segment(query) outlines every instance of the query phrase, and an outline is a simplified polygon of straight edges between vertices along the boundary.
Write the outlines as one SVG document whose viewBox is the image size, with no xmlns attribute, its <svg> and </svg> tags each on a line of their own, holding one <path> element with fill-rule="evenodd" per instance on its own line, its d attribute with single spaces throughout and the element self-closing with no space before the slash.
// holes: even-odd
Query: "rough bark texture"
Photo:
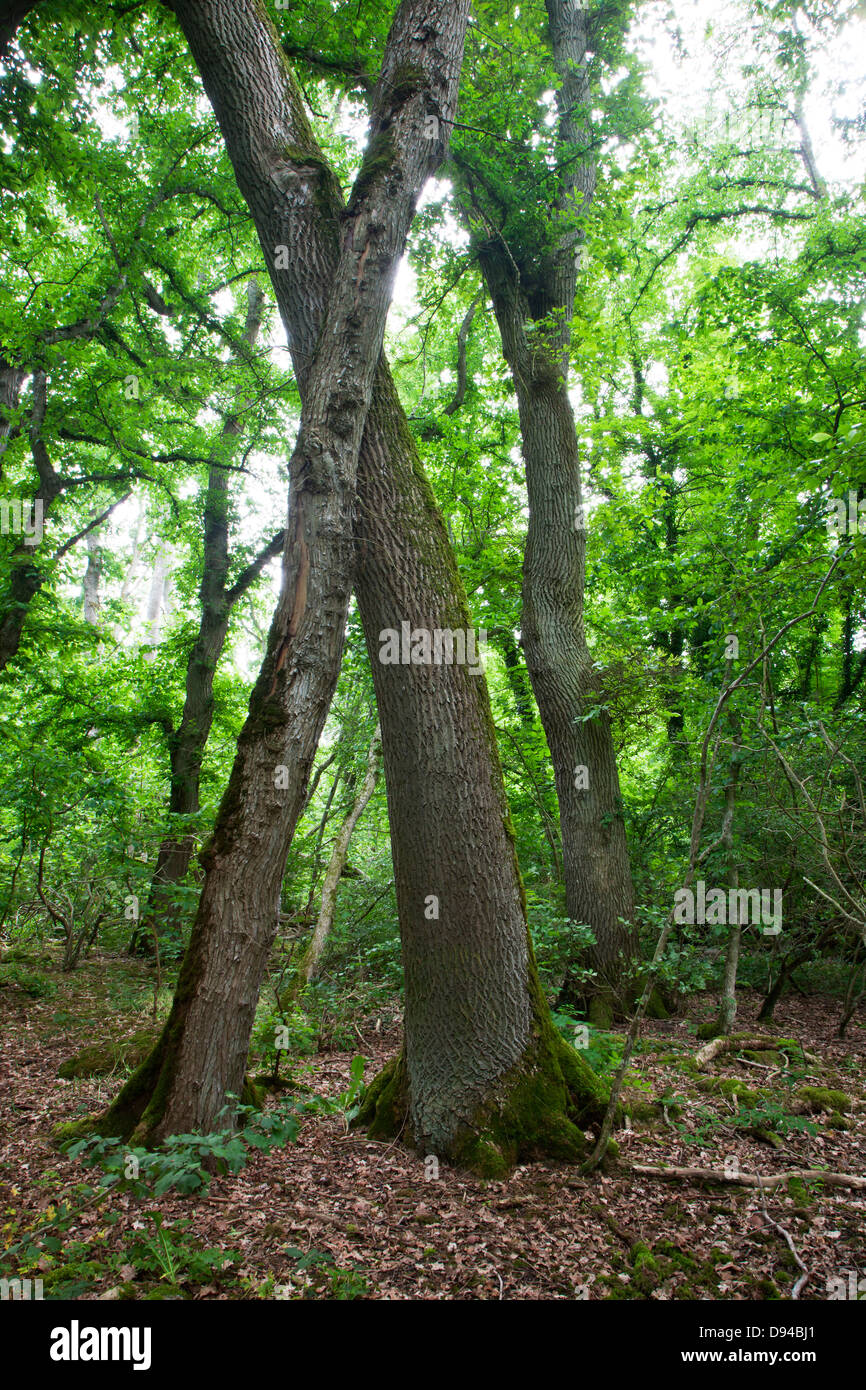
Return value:
<svg viewBox="0 0 866 1390">
<path fill-rule="evenodd" d="M 18 408 L 21 389 L 26 378 L 26 374 L 13 364 L 9 362 L 0 354 L 0 479 L 2 479 L 2 456 L 8 445 L 9 437 L 13 429 L 14 414 Z"/>
<path fill-rule="evenodd" d="M 379 367 L 359 465 L 356 529 L 359 604 L 370 649 L 380 717 L 407 985 L 405 1054 L 371 1086 L 364 1114 L 380 1131 L 400 1134 L 422 1148 L 492 1170 L 534 1151 L 573 1156 L 585 1146 L 578 1125 L 604 1112 L 604 1091 L 591 1069 L 554 1034 L 533 961 L 485 684 L 462 667 L 390 666 L 379 662 L 380 632 L 409 619 L 416 626 L 466 628 L 470 619 L 452 552 L 385 361 Z M 231 63 L 210 72 L 209 86 L 238 176 L 264 245 L 286 244 L 291 265 L 272 276 L 303 396 L 336 262 L 342 201 L 335 180 L 315 147 L 291 76 L 271 53 L 270 28 L 262 18 L 240 50 L 259 75 L 251 79 L 258 98 L 230 120 L 219 83 L 234 85 Z M 102 1124 L 110 1132 L 128 1134 L 159 1083 L 161 1068 L 174 1042 L 170 1029 Z M 292 199 L 275 195 L 265 132 L 276 127 L 286 131 L 296 154 L 281 170 Z M 184 969 L 179 1000 L 182 1009 L 195 982 L 195 969 Z M 429 895 L 440 897 L 438 922 L 423 915 Z M 235 951 L 248 950 L 247 936 L 238 929 Z"/>
<path fill-rule="evenodd" d="M 597 944 L 591 956 L 604 994 L 618 986 L 624 963 L 635 951 L 630 926 L 635 908 L 612 728 L 607 711 L 586 717 L 603 699 L 584 631 L 585 537 L 578 442 L 568 390 L 568 359 L 580 240 L 580 231 L 569 221 L 526 276 L 499 236 L 475 242 L 480 264 L 491 296 L 518 402 L 529 502 L 529 523 L 523 570 L 522 638 L 530 677 L 553 761 L 560 813 L 568 917 L 593 927 Z M 590 93 L 586 67 L 587 11 L 560 0 L 547 0 L 553 56 L 561 79 L 559 139 L 564 173 L 559 205 L 551 210 L 552 220 L 588 206 L 595 187 L 595 167 L 574 157 L 590 144 L 585 112 Z"/>
<path fill-rule="evenodd" d="M 240 1094 L 254 1012 L 277 922 L 280 886 L 289 844 L 301 808 L 312 761 L 337 679 L 354 568 L 353 519 L 356 468 L 396 269 L 421 186 L 444 154 L 444 140 L 425 139 L 428 114 L 435 114 L 444 133 L 454 114 L 469 0 L 404 0 L 394 19 L 376 92 L 367 153 L 338 232 L 333 227 L 327 253 L 335 267 L 329 300 L 308 356 L 300 433 L 292 460 L 283 585 L 265 657 L 211 841 L 202 856 L 205 884 L 169 1020 L 153 1054 L 124 1089 L 103 1123 L 107 1131 L 127 1132 L 132 1124 L 152 1137 L 213 1124 L 229 1093 Z M 176 0 L 173 6 L 202 74 L 241 187 L 251 208 L 276 286 L 285 248 L 293 246 L 315 212 L 304 190 L 323 181 L 332 198 L 339 192 L 316 147 L 265 10 L 256 0 Z"/>
</svg>

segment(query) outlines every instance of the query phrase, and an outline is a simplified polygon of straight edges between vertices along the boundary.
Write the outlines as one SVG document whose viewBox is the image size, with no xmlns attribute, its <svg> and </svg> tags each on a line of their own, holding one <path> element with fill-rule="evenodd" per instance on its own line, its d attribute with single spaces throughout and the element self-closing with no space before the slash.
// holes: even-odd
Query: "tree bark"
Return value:
<svg viewBox="0 0 866 1390">
<path fill-rule="evenodd" d="M 0 597 L 0 673 L 19 650 L 24 626 L 31 602 L 45 582 L 46 573 L 35 561 L 35 547 L 26 545 L 23 540 L 14 547 L 12 565 L 6 593 Z M 47 374 L 41 369 L 34 372 L 32 380 L 33 402 L 28 430 L 32 453 L 39 477 L 39 485 L 33 500 L 34 505 L 41 505 L 44 518 L 62 490 L 62 483 L 52 465 L 43 438 L 43 429 L 47 407 Z"/>
<path fill-rule="evenodd" d="M 86 542 L 88 559 L 83 582 L 83 609 L 85 622 L 95 627 L 99 622 L 101 611 L 101 600 L 100 587 L 104 564 L 104 554 L 100 541 L 99 529 L 88 532 Z"/>
<path fill-rule="evenodd" d="M 592 926 L 597 941 L 590 958 L 598 976 L 599 995 L 607 1000 L 617 992 L 624 968 L 635 952 L 633 887 L 611 723 L 584 630 L 585 534 L 579 450 L 567 379 L 580 233 L 568 224 L 544 259 L 525 276 L 500 235 L 475 240 L 479 261 L 493 304 L 518 403 L 529 503 L 529 520 L 523 570 L 522 638 L 527 666 L 553 761 L 560 812 L 567 914 L 572 920 Z M 591 142 L 585 112 L 590 96 L 586 57 L 588 17 L 584 8 L 559 0 L 546 0 L 554 61 L 561 80 L 559 141 L 564 173 L 558 207 L 551 208 L 552 220 L 587 209 L 595 188 L 595 167 L 575 156 Z M 476 197 L 470 174 L 468 200 Z"/>
<path fill-rule="evenodd" d="M 0 479 L 2 479 L 2 456 L 8 446 L 9 437 L 13 429 L 13 416 L 18 407 L 21 389 L 27 374 L 8 361 L 0 353 Z"/>
<path fill-rule="evenodd" d="M 369 1088 L 362 1117 L 379 1133 L 398 1134 L 421 1148 L 492 1170 L 534 1151 L 570 1157 L 585 1147 L 579 1127 L 604 1111 L 605 1090 L 583 1060 L 555 1035 L 535 970 L 485 684 L 461 666 L 386 665 L 377 660 L 381 632 L 411 618 L 415 626 L 464 628 L 469 624 L 466 600 L 442 520 L 423 472 L 385 360 L 380 362 L 359 465 L 359 499 L 355 527 L 358 562 L 357 595 L 372 661 L 380 719 L 406 978 L 405 1051 Z M 336 182 L 312 139 L 296 85 L 276 52 L 272 28 L 259 7 L 246 6 L 244 31 L 221 62 L 200 62 L 242 191 L 252 210 L 263 246 L 287 245 L 290 265 L 271 273 L 303 397 L 337 259 L 342 202 Z M 101 1127 L 127 1136 L 140 1121 L 174 1039 L 168 1036 L 122 1094 Z M 176 5 L 179 19 L 198 58 L 197 17 L 211 7 Z M 266 132 L 285 131 L 292 154 L 274 167 Z M 239 108 L 231 95 L 240 79 L 257 95 Z M 239 956 L 248 939 L 238 930 L 220 950 Z M 425 901 L 431 894 L 440 898 L 439 923 L 424 916 Z M 184 966 L 181 995 L 198 988 L 195 969 Z M 272 178 L 279 173 L 284 187 L 277 196 Z M 246 999 L 247 983 L 230 1000 Z"/>
<path fill-rule="evenodd" d="M 281 880 L 311 765 L 337 679 L 354 568 L 353 521 L 356 468 L 396 270 L 421 187 L 440 162 L 456 101 L 469 0 L 403 0 L 393 21 L 374 101 L 370 142 L 335 244 L 334 231 L 308 254 L 325 251 L 335 269 L 331 294 L 307 368 L 299 439 L 291 462 L 289 515 L 282 591 L 229 783 L 211 841 L 202 855 L 205 883 L 169 1021 L 152 1055 L 121 1093 L 105 1123 L 122 1133 L 132 1125 L 152 1137 L 213 1124 L 229 1093 L 240 1094 L 256 1002 L 277 923 Z M 257 0 L 175 0 L 175 10 L 202 74 L 242 189 L 250 202 L 269 267 L 276 273 L 310 216 L 304 185 L 322 183 L 333 199 L 338 187 L 318 152 L 267 15 Z M 288 296 L 304 322 L 306 286 L 292 285 Z M 444 132 L 438 140 L 425 137 L 431 112 Z M 288 94 L 287 120 L 278 117 Z"/>
</svg>

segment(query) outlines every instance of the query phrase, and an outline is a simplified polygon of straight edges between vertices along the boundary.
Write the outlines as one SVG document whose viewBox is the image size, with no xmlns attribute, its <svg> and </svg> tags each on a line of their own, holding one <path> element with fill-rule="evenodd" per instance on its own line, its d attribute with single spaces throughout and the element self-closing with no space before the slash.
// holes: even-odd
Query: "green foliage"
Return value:
<svg viewBox="0 0 866 1390">
<path fill-rule="evenodd" d="M 729 707 L 742 729 L 732 855 L 742 884 L 785 885 L 783 933 L 776 939 L 748 927 L 741 940 L 740 983 L 766 993 L 784 970 L 799 987 L 844 995 L 859 969 L 866 858 L 861 769 L 866 765 L 866 549 L 863 524 L 844 536 L 831 531 L 838 498 L 864 506 L 863 322 L 866 305 L 862 120 L 846 115 L 862 84 L 842 75 L 848 6 L 814 6 L 806 34 L 787 5 L 733 4 L 702 34 L 657 16 L 679 78 L 701 56 L 714 74 L 700 111 L 726 118 L 696 138 L 688 114 L 664 67 L 645 83 L 641 6 L 591 4 L 587 87 L 555 64 L 544 0 L 514 6 L 481 0 L 474 8 L 449 164 L 428 189 L 408 244 L 415 299 L 394 305 L 387 349 L 478 625 L 489 632 L 488 687 L 538 965 L 549 998 L 594 983 L 583 959 L 593 933 L 566 917 L 555 776 L 520 644 L 528 501 L 517 406 L 478 262 L 486 256 L 522 300 L 530 355 L 541 376 L 561 371 L 557 346 L 567 338 L 588 523 L 584 626 L 600 688 L 578 722 L 610 712 L 636 890 L 641 955 L 649 959 L 686 871 L 702 741 L 722 689 L 744 675 Z M 167 838 L 191 840 L 191 869 L 163 894 L 156 930 L 162 970 L 181 959 L 201 888 L 196 860 L 224 791 L 274 600 L 266 580 L 231 608 L 224 652 L 212 660 L 214 715 L 191 810 L 177 811 L 174 762 L 200 617 L 207 535 L 225 520 L 229 590 L 285 519 L 285 450 L 296 429 L 300 393 L 283 352 L 263 254 L 190 56 L 166 6 L 121 6 L 106 29 L 98 8 L 72 0 L 25 26 L 5 63 L 0 150 L 4 256 L 0 278 L 0 372 L 21 376 L 0 410 L 1 500 L 30 500 L 49 474 L 60 490 L 47 511 L 45 545 L 28 555 L 13 535 L 0 535 L 0 623 L 25 615 L 19 649 L 0 679 L 0 982 L 40 1002 L 56 994 L 55 968 L 123 951 L 149 904 L 156 858 Z M 319 780 L 290 847 L 269 991 L 257 1014 L 251 1050 L 276 1075 L 281 1027 L 291 1065 L 323 1048 L 354 1051 L 360 1030 L 398 1020 L 403 978 L 384 785 L 379 787 L 355 835 L 320 978 L 284 1009 L 282 1003 L 316 917 L 325 867 L 375 722 L 370 663 L 356 605 L 351 609 L 340 681 L 314 766 Z M 301 74 L 327 158 L 346 189 L 362 164 L 365 107 L 395 7 L 310 2 L 273 12 L 288 57 Z M 194 1191 L 273 1133 L 250 1118 L 240 1133 L 173 1137 L 161 1157 L 136 1152 L 150 1183 Z M 728 926 L 677 927 L 661 964 L 660 984 L 680 996 L 719 988 Z M 734 748 L 726 726 L 712 748 L 700 874 L 721 884 L 731 868 L 719 839 Z M 809 170 L 793 115 L 817 99 L 831 112 L 832 178 Z M 159 642 L 153 648 L 146 612 L 150 579 L 167 556 L 174 596 Z M 544 289 L 552 258 L 581 251 L 573 304 L 549 304 Z M 255 277 L 266 296 L 260 344 L 244 343 L 246 287 Z M 588 1059 L 604 1075 L 616 1068 L 614 1035 L 590 1029 Z M 121 1181 L 121 1149 L 81 1149 Z M 82 588 L 97 570 L 101 610 L 87 621 Z M 759 118 L 782 114 L 783 139 L 763 139 Z M 33 564 L 41 582 L 25 606 L 18 589 Z M 559 1012 L 556 1025 L 570 1042 L 578 1020 Z M 462 326 L 466 392 L 456 396 Z"/>
<path fill-rule="evenodd" d="M 681 1143 L 714 1146 L 723 1142 L 725 1132 L 732 1130 L 759 1131 L 772 1135 L 794 1134 L 799 1133 L 813 1135 L 818 1133 L 817 1127 L 804 1116 L 789 1113 L 783 1101 L 769 1096 L 762 1096 L 752 1101 L 750 1092 L 748 1097 L 740 1097 L 736 1114 L 719 1114 L 706 1105 L 691 1105 L 685 1118 L 673 1118 L 670 1122 L 681 1136 Z"/>
<path fill-rule="evenodd" d="M 236 1117 L 243 1122 L 240 1128 L 229 1127 L 211 1134 L 171 1135 L 158 1151 L 129 1147 L 118 1139 L 96 1137 L 77 1140 L 64 1147 L 71 1157 L 80 1157 L 85 1166 L 99 1166 L 104 1172 L 103 1186 L 121 1184 L 142 1197 L 150 1193 L 158 1196 L 172 1190 L 186 1194 L 209 1188 L 212 1172 L 238 1172 L 245 1166 L 251 1149 L 267 1151 L 294 1141 L 299 1129 L 299 1116 L 305 1106 L 291 1101 L 284 1101 L 269 1111 L 260 1111 L 245 1105 L 236 1106 Z"/>
<path fill-rule="evenodd" d="M 313 1249 L 303 1252 L 298 1248 L 288 1247 L 285 1253 L 294 1261 L 298 1273 L 311 1276 L 302 1295 L 305 1299 L 320 1295 L 338 1301 L 349 1301 L 366 1297 L 370 1291 L 366 1277 L 359 1270 L 340 1268 L 330 1254 Z"/>
<path fill-rule="evenodd" d="M 571 1014 L 554 1009 L 551 1014 L 554 1026 L 567 1043 L 579 1049 L 581 1056 L 599 1077 L 611 1077 L 616 1071 L 622 1058 L 623 1036 L 601 1030 L 574 1018 Z"/>
<path fill-rule="evenodd" d="M 572 981 L 583 983 L 592 979 L 593 973 L 585 964 L 585 951 L 596 942 L 592 928 L 584 924 L 579 924 L 558 915 L 551 904 L 536 900 L 536 895 L 527 892 L 530 928 L 537 963 L 542 980 L 547 988 L 555 992 L 567 974 Z"/>
<path fill-rule="evenodd" d="M 167 1224 L 161 1212 L 147 1213 L 147 1219 L 153 1227 L 153 1236 L 144 1234 L 130 1241 L 124 1252 L 125 1260 L 136 1268 L 138 1277 L 152 1273 L 174 1287 L 186 1284 L 203 1284 L 212 1279 L 215 1273 L 223 1273 L 242 1260 L 242 1255 L 236 1251 L 213 1248 L 197 1248 L 190 1242 L 189 1235 L 193 1223 L 187 1218 Z"/>
<path fill-rule="evenodd" d="M 56 982 L 41 972 L 27 969 L 24 965 L 14 963 L 0 965 L 0 988 L 7 986 L 14 986 L 32 998 L 52 998 L 57 992 L 58 986 Z"/>
</svg>

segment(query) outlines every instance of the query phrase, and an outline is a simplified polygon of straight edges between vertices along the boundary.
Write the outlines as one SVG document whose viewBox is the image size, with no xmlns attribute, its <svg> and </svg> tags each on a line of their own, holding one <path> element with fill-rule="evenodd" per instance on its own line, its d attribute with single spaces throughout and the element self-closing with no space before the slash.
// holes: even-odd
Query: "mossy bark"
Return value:
<svg viewBox="0 0 866 1390">
<path fill-rule="evenodd" d="M 380 632 L 409 620 L 413 627 L 467 629 L 471 620 L 456 563 L 384 359 L 379 366 L 361 454 L 355 535 L 359 608 L 371 656 L 380 718 L 406 981 L 406 1049 L 404 1059 L 369 1093 L 375 1124 L 408 1132 L 422 1149 L 497 1172 L 524 1152 L 576 1158 L 584 1149 L 579 1125 L 598 1117 L 606 1100 L 600 1082 L 556 1036 L 538 982 L 484 678 L 459 664 L 393 666 L 379 661 Z M 187 1072 L 197 1088 L 208 1078 L 208 1057 L 249 1036 L 248 1017 L 276 913 L 272 876 L 280 870 L 271 846 L 251 844 L 222 877 L 224 931 L 194 934 L 172 1015 L 154 1056 L 119 1096 L 114 1117 L 129 1126 L 168 1130 L 172 1115 L 165 1096 L 183 1096 L 176 1056 L 196 1037 L 204 1048 Z M 301 118 L 286 75 L 286 98 L 265 113 L 270 88 L 234 115 L 247 124 L 226 141 L 266 251 L 283 242 L 296 259 L 274 282 L 304 398 L 334 271 L 334 238 L 316 202 L 317 166 L 290 167 L 284 150 L 275 150 L 267 132 L 278 127 L 296 144 L 310 147 L 309 132 L 295 140 Z M 232 818 L 241 812 L 234 778 L 208 855 L 214 868 L 237 853 Z M 214 41 L 213 31 L 199 29 L 207 5 L 175 2 L 175 11 L 208 52 Z M 265 689 L 250 738 L 267 731 L 268 703 Z M 234 1052 L 230 1074 L 239 1088 L 245 1057 Z M 233 52 L 225 80 L 237 85 Z M 214 965 L 214 950 L 235 951 Z M 273 187 L 290 194 L 282 208 Z M 193 1021 L 198 1000 L 207 1018 Z M 219 75 L 210 64 L 209 90 Z"/>
<path fill-rule="evenodd" d="M 607 1086 L 555 1030 L 538 979 L 528 940 L 531 1022 L 526 1048 L 519 1060 L 494 1083 L 472 1113 L 456 1122 L 449 1140 L 434 1150 L 437 1156 L 489 1178 L 501 1176 L 518 1161 L 537 1158 L 578 1161 L 589 1152 L 584 1129 L 602 1122 L 609 1095 Z M 356 1123 L 367 1126 L 371 1137 L 399 1139 L 428 1155 L 430 1144 L 414 1130 L 410 1075 L 405 1049 L 382 1070 L 367 1089 Z"/>
</svg>

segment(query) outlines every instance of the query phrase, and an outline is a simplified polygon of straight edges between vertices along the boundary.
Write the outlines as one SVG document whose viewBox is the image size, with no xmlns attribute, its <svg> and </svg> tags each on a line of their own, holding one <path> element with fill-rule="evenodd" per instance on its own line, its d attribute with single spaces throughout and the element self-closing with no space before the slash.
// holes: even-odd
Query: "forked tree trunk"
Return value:
<svg viewBox="0 0 866 1390">
<path fill-rule="evenodd" d="M 535 969 L 485 683 L 462 666 L 385 665 L 378 660 L 380 633 L 410 619 L 414 626 L 466 628 L 470 619 L 453 555 L 385 361 L 379 368 L 360 461 L 356 532 L 359 604 L 370 651 L 380 719 L 406 978 L 405 1051 L 369 1088 L 363 1115 L 378 1133 L 399 1134 L 422 1149 L 494 1170 L 519 1156 L 540 1152 L 568 1157 L 586 1147 L 579 1127 L 604 1112 L 605 1090 L 585 1062 L 555 1035 Z M 297 87 L 275 51 L 272 29 L 259 7 L 244 5 L 243 43 L 203 61 L 196 17 L 211 6 L 177 5 L 178 14 L 203 71 L 239 181 L 266 249 L 282 242 L 289 249 L 289 265 L 272 276 L 304 396 L 336 263 L 342 204 L 336 182 L 312 140 Z M 158 1077 L 169 1037 L 123 1092 L 102 1127 L 129 1135 Z M 239 958 L 249 943 L 240 930 L 224 949 Z M 220 994 L 225 1009 L 234 1009 L 238 992 L 226 981 Z M 292 143 L 276 158 L 270 133 L 277 130 Z M 233 93 L 240 82 L 257 97 L 239 104 Z M 439 921 L 424 915 L 430 896 L 439 898 Z M 184 970 L 183 991 L 197 988 L 195 972 Z"/>
<path fill-rule="evenodd" d="M 440 162 L 455 110 L 469 0 L 403 0 L 393 21 L 374 102 L 371 137 L 336 243 L 326 241 L 335 272 L 312 366 L 307 369 L 299 437 L 290 466 L 289 516 L 282 588 L 264 660 L 211 841 L 202 854 L 205 883 L 169 1020 L 152 1054 L 123 1090 L 102 1124 L 109 1133 L 136 1130 L 157 1139 L 177 1130 L 212 1126 L 230 1094 L 240 1094 L 255 1007 L 277 923 L 281 880 L 313 759 L 338 676 L 354 568 L 353 519 L 358 458 L 395 275 L 421 187 Z M 271 118 L 291 80 L 263 6 L 252 0 L 176 0 L 174 5 L 224 131 L 230 156 L 255 216 L 267 207 L 265 225 L 257 224 L 270 269 L 282 268 L 285 251 L 305 229 L 303 187 L 324 173 L 296 92 L 299 143 L 290 142 L 291 125 Z M 431 114 L 442 134 L 428 138 Z M 270 225 L 276 207 L 282 227 Z"/>
</svg>

